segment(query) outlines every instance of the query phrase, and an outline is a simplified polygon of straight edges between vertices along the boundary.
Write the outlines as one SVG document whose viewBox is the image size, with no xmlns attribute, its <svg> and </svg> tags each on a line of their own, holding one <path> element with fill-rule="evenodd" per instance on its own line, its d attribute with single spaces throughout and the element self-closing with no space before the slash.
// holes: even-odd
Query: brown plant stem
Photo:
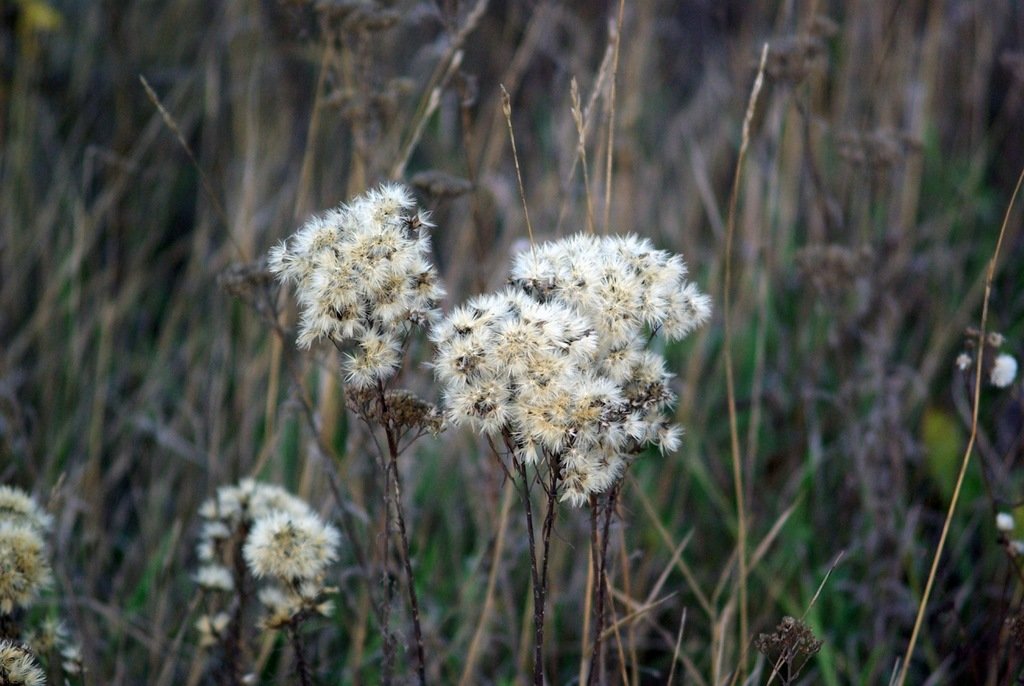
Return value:
<svg viewBox="0 0 1024 686">
<path fill-rule="evenodd" d="M 588 684 L 594 684 L 599 672 L 603 670 L 605 664 L 603 656 L 604 645 L 602 640 L 605 629 L 605 609 L 608 585 L 607 580 L 607 555 L 609 544 L 609 532 L 612 515 L 615 508 L 620 481 L 609 493 L 606 499 L 604 517 L 599 538 L 596 530 L 592 531 L 592 544 L 595 548 L 594 554 L 597 560 L 596 585 L 597 593 L 595 605 L 596 622 L 595 627 L 597 632 L 592 652 L 588 680 Z M 596 527 L 598 500 L 595 496 L 592 501 L 592 527 Z M 601 548 L 597 550 L 598 541 Z"/>
<path fill-rule="evenodd" d="M 243 624 L 250 599 L 249 575 L 243 555 L 243 545 L 249 534 L 249 525 L 243 521 L 236 533 L 232 572 L 236 595 L 234 606 L 226 637 L 223 643 L 225 682 L 230 686 L 241 686 L 245 669 L 243 662 L 244 656 Z"/>
<path fill-rule="evenodd" d="M 387 440 L 389 456 L 389 468 L 392 473 L 393 499 L 400 532 L 400 555 L 406 577 L 409 600 L 412 616 L 417 662 L 417 671 L 419 683 L 424 686 L 426 682 L 424 652 L 418 600 L 410 556 L 408 538 L 401 495 L 401 480 L 397 460 L 399 452 L 397 438 L 390 421 L 390 415 L 383 384 L 379 379 L 377 386 L 383 426 Z"/>
<path fill-rule="evenodd" d="M 735 169 L 729 205 L 724 263 L 723 305 L 724 315 L 724 353 L 732 467 L 736 505 L 737 529 L 737 553 L 738 565 L 737 584 L 739 600 L 739 668 L 735 674 L 742 683 L 746 674 L 749 642 L 748 627 L 748 598 L 747 531 L 743 479 L 739 441 L 732 353 L 731 301 L 732 279 L 732 247 L 735 230 L 736 209 L 742 168 L 750 138 L 750 129 L 758 97 L 762 86 L 769 44 L 765 43 L 762 50 L 759 68 L 752 89 L 742 127 L 741 143 Z"/>
<path fill-rule="evenodd" d="M 294 621 L 289 624 L 289 633 L 292 646 L 296 661 L 296 669 L 299 679 L 299 683 L 303 686 L 312 686 L 312 678 L 309 666 L 307 662 L 299 633 L 299 621 Z"/>
<path fill-rule="evenodd" d="M 543 686 L 543 639 L 544 617 L 544 593 L 537 559 L 531 500 L 527 474 L 525 465 L 517 460 L 513 455 L 512 459 L 514 467 L 520 475 L 521 483 L 521 496 L 523 500 L 526 513 L 533 592 L 534 606 L 534 627 L 535 631 L 534 654 L 534 686 Z"/>
</svg>

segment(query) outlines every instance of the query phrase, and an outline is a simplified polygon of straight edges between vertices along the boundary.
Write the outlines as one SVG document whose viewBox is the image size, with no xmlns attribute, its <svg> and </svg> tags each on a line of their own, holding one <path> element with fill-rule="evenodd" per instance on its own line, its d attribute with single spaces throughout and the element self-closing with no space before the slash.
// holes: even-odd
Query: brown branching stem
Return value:
<svg viewBox="0 0 1024 686">
<path fill-rule="evenodd" d="M 550 544 L 557 514 L 557 496 L 561 467 L 558 457 L 545 451 L 548 465 L 548 480 L 546 484 L 538 474 L 547 498 L 545 516 L 541 532 L 542 553 L 538 562 L 535 531 L 533 521 L 533 508 L 530 490 L 530 483 L 525 464 L 516 458 L 512 437 L 506 433 L 503 438 L 514 469 L 519 474 L 520 491 L 526 513 L 527 528 L 531 566 L 531 577 L 533 584 L 535 641 L 534 648 L 534 686 L 543 686 L 544 681 L 543 674 L 544 663 L 543 658 L 544 630 L 547 578 Z"/>
<path fill-rule="evenodd" d="M 544 590 L 541 584 L 539 568 L 537 559 L 531 498 L 527 474 L 525 465 L 512 456 L 513 464 L 520 477 L 520 489 L 526 514 L 533 591 L 535 640 L 534 647 L 534 686 L 543 686 L 543 639 L 544 617 Z"/>
<path fill-rule="evenodd" d="M 400 533 L 400 554 L 406 577 L 410 608 L 412 616 L 417 662 L 417 671 L 419 682 L 422 686 L 426 684 L 425 661 L 418 598 L 415 586 L 415 581 L 410 558 L 408 538 L 401 495 L 401 480 L 397 460 L 399 452 L 398 442 L 394 428 L 391 424 L 383 383 L 379 379 L 377 387 L 383 427 L 387 441 L 389 456 L 388 468 L 391 472 L 394 505 Z"/>
</svg>

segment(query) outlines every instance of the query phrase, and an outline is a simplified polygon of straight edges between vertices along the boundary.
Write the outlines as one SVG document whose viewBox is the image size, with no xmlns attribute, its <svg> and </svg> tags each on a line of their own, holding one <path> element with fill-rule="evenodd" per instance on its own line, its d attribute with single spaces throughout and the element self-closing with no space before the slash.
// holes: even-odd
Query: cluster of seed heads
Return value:
<svg viewBox="0 0 1024 686">
<path fill-rule="evenodd" d="M 66 675 L 82 673 L 82 658 L 80 648 L 71 638 L 66 626 L 58 620 L 50 618 L 44 620 L 39 628 L 21 633 L 16 619 L 35 603 L 40 593 L 52 583 L 52 571 L 48 557 L 47 535 L 52 526 L 52 518 L 26 493 L 14 487 L 3 485 L 0 489 L 0 684 L 44 684 L 44 674 L 35 661 L 35 655 L 51 656 L 59 661 Z"/>
<path fill-rule="evenodd" d="M 997 332 L 990 332 L 985 336 L 982 348 L 982 368 L 984 376 L 992 386 L 999 388 L 1006 388 L 1014 382 L 1018 371 L 1018 361 L 1013 355 L 1000 351 L 1006 341 L 1004 336 Z M 962 372 L 966 372 L 971 369 L 974 364 L 974 355 L 977 344 L 979 333 L 976 329 L 970 328 L 966 331 L 965 342 L 965 350 L 960 353 L 956 360 L 956 366 Z"/>
<path fill-rule="evenodd" d="M 561 498 L 579 506 L 592 495 L 606 491 L 617 480 L 630 457 L 651 443 L 668 452 L 677 448 L 681 429 L 669 423 L 663 412 L 674 399 L 663 357 L 648 347 L 656 333 L 674 341 L 684 337 L 709 318 L 711 301 L 687 280 L 683 258 L 653 248 L 649 241 L 635 237 L 576 236 L 530 248 L 515 258 L 508 287 L 498 293 L 480 296 L 455 309 L 430 334 L 436 345 L 435 374 L 441 385 L 450 422 L 464 423 L 507 444 L 525 465 L 552 459 L 560 471 Z"/>
<path fill-rule="evenodd" d="M 348 350 L 344 364 L 348 383 L 355 388 L 373 387 L 393 376 L 402 363 L 402 344 L 412 327 L 428 326 L 438 318 L 437 301 L 445 294 L 430 258 L 431 248 L 427 229 L 432 226 L 424 213 L 417 211 L 411 193 L 402 185 L 385 185 L 342 206 L 309 220 L 297 233 L 270 251 L 268 268 L 281 279 L 293 283 L 301 312 L 298 341 L 300 347 L 308 347 L 322 338 Z"/>
<path fill-rule="evenodd" d="M 221 487 L 215 496 L 202 505 L 200 513 L 204 521 L 196 551 L 201 563 L 195 577 L 197 584 L 214 596 L 246 592 L 241 587 L 249 577 L 267 581 L 259 590 L 259 597 L 265 611 L 262 623 L 265 628 L 274 629 L 287 625 L 301 614 L 331 614 L 331 604 L 322 598 L 332 590 L 323 585 L 328 565 L 337 559 L 339 539 L 338 531 L 326 523 L 303 501 L 279 487 L 246 479 L 236 485 Z M 222 602 L 218 608 L 202 616 L 197 623 L 203 645 L 214 645 L 220 641 L 231 620 Z"/>
</svg>

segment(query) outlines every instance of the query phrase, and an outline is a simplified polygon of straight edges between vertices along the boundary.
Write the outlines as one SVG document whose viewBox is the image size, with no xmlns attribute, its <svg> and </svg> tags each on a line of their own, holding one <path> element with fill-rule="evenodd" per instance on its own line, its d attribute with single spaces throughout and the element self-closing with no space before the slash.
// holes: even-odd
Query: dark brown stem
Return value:
<svg viewBox="0 0 1024 686">
<path fill-rule="evenodd" d="M 512 463 L 520 475 L 521 487 L 521 494 L 526 512 L 532 580 L 533 584 L 535 639 L 534 661 L 534 686 L 543 686 L 543 641 L 544 619 L 544 594 L 536 551 L 531 499 L 527 474 L 525 465 L 512 455 Z"/>
<path fill-rule="evenodd" d="M 296 661 L 296 668 L 301 686 L 312 686 L 312 679 L 309 666 L 306 660 L 302 643 L 299 633 L 299 621 L 293 621 L 289 626 L 289 632 L 293 650 Z"/>
<path fill-rule="evenodd" d="M 549 466 L 550 480 L 547 487 L 547 508 L 542 535 L 543 541 L 543 549 L 541 579 L 541 599 L 544 600 L 546 595 L 548 565 L 550 544 L 557 514 L 557 492 L 560 473 L 560 462 L 556 456 L 549 456 Z"/>
<path fill-rule="evenodd" d="M 594 552 L 597 556 L 596 569 L 596 593 L 595 610 L 596 620 L 595 624 L 596 636 L 592 653 L 588 678 L 588 684 L 594 684 L 599 671 L 603 671 L 605 664 L 603 653 L 604 647 L 602 639 L 605 626 L 605 609 L 607 593 L 607 556 L 609 544 L 609 536 L 610 522 L 615 508 L 619 487 L 617 483 L 609 493 L 605 505 L 604 519 L 600 536 L 600 553 Z M 597 498 L 592 498 L 592 526 L 596 526 Z M 592 531 L 592 545 L 596 545 L 596 531 Z"/>
<path fill-rule="evenodd" d="M 383 594 L 381 611 L 382 619 L 383 660 L 382 669 L 382 683 L 388 686 L 392 683 L 395 657 L 395 648 L 390 629 L 391 601 L 390 540 L 390 482 L 391 474 L 389 464 L 384 464 L 384 486 L 383 490 L 384 504 L 384 521 L 381 569 Z"/>
<path fill-rule="evenodd" d="M 594 571 L 594 615 L 596 619 L 593 624 L 593 637 L 588 672 L 587 684 L 593 684 L 602 638 L 603 626 L 603 612 L 600 606 L 604 597 L 601 591 L 603 587 L 603 579 L 601 573 L 600 546 L 598 528 L 598 522 L 599 500 L 597 495 L 590 495 L 590 530 L 592 567 Z"/>
<path fill-rule="evenodd" d="M 378 380 L 378 390 L 382 421 L 387 441 L 389 454 L 389 467 L 392 473 L 393 497 L 399 528 L 401 545 L 400 550 L 401 560 L 405 570 L 409 600 L 412 615 L 417 661 L 417 670 L 419 682 L 421 686 L 426 684 L 424 651 L 418 601 L 411 562 L 401 494 L 401 480 L 397 460 L 399 451 L 397 439 L 391 423 L 383 383 Z"/>
<path fill-rule="evenodd" d="M 249 532 L 249 525 L 243 521 L 236 533 L 235 544 L 233 552 L 233 578 L 236 594 L 234 609 L 223 645 L 224 653 L 224 670 L 225 682 L 230 686 L 241 686 L 245 671 L 244 658 L 245 646 L 243 636 L 243 625 L 249 602 L 250 589 L 248 572 L 243 555 L 243 546 Z"/>
</svg>

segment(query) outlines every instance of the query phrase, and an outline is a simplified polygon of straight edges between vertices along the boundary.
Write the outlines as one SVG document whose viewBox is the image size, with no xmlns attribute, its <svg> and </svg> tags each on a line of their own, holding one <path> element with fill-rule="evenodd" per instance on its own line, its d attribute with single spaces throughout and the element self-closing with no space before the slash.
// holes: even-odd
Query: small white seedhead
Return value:
<svg viewBox="0 0 1024 686">
<path fill-rule="evenodd" d="M 1012 533 L 1015 528 L 1015 521 L 1013 515 L 1007 512 L 999 512 L 996 517 L 996 527 L 999 532 L 1004 533 Z"/>
<path fill-rule="evenodd" d="M 990 372 L 990 382 L 995 386 L 999 388 L 1004 388 L 1012 384 L 1017 374 L 1018 368 L 1017 360 L 1010 354 L 1003 353 L 997 356 Z"/>
</svg>

